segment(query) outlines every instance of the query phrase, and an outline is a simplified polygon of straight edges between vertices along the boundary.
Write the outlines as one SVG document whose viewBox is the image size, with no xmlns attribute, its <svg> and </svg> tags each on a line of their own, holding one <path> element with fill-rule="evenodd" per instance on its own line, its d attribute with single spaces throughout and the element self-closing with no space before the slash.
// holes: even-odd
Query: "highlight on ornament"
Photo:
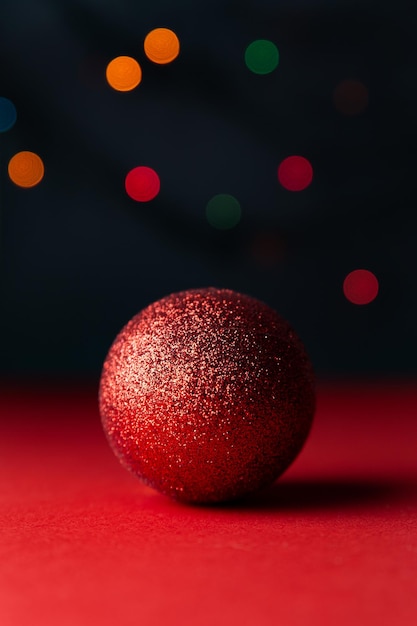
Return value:
<svg viewBox="0 0 417 626">
<path fill-rule="evenodd" d="M 175 32 L 167 28 L 156 28 L 149 32 L 145 38 L 144 43 L 144 51 L 149 60 L 157 64 L 164 65 L 170 63 L 178 57 L 180 50 L 180 43 L 178 37 Z"/>
<path fill-rule="evenodd" d="M 99 406 L 103 428 L 111 448 L 124 467 L 135 474 L 147 485 L 179 501 L 197 503 L 223 502 L 243 497 L 271 484 L 287 469 L 299 454 L 308 436 L 314 415 L 315 397 L 312 366 L 301 341 L 289 323 L 268 305 L 252 297 L 226 289 L 202 288 L 172 294 L 147 306 L 130 320 L 115 338 L 104 362 L 99 388 Z"/>
<path fill-rule="evenodd" d="M 44 176 L 44 163 L 39 155 L 31 151 L 21 151 L 13 156 L 8 163 L 8 174 L 13 183 L 22 188 L 30 188 L 35 186 L 40 183 Z"/>
<path fill-rule="evenodd" d="M 115 90 L 122 92 L 127 92 L 136 88 L 142 80 L 142 71 L 138 62 L 133 58 L 129 56 L 118 56 L 109 62 L 106 69 L 106 79 L 110 86 Z"/>
</svg>

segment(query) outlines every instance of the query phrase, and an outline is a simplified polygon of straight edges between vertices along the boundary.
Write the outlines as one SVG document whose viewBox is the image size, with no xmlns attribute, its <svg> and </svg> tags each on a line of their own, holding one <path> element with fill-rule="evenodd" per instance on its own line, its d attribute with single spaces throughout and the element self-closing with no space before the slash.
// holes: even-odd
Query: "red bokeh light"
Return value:
<svg viewBox="0 0 417 626">
<path fill-rule="evenodd" d="M 336 87 L 333 93 L 333 102 L 337 110 L 341 113 L 349 116 L 353 116 L 362 113 L 366 108 L 368 104 L 369 98 L 368 88 L 361 82 L 356 80 L 342 80 Z"/>
<path fill-rule="evenodd" d="M 353 304 L 362 305 L 368 304 L 376 298 L 379 290 L 379 282 L 375 275 L 370 271 L 363 269 L 358 269 L 349 273 L 344 280 L 343 287 L 344 296 Z"/>
<path fill-rule="evenodd" d="M 139 166 L 132 169 L 127 175 L 125 181 L 125 188 L 128 195 L 134 200 L 140 202 L 146 202 L 155 198 L 158 194 L 160 190 L 160 180 L 158 175 L 152 168 L 145 166 Z"/>
<path fill-rule="evenodd" d="M 278 168 L 278 179 L 281 185 L 286 189 L 290 191 L 301 191 L 308 187 L 311 183 L 313 178 L 313 169 L 311 163 L 305 157 L 299 156 L 291 156 L 284 159 L 280 164 Z"/>
</svg>

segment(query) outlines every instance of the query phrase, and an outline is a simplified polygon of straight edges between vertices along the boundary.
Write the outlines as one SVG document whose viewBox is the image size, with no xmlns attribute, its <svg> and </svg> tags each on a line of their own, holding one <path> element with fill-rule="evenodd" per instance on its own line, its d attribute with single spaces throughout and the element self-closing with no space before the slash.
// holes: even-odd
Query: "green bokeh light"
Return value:
<svg viewBox="0 0 417 626">
<path fill-rule="evenodd" d="M 261 39 L 253 41 L 246 49 L 245 54 L 245 62 L 249 70 L 257 74 L 267 74 L 275 70 L 279 62 L 279 51 L 273 42 Z"/>
<path fill-rule="evenodd" d="M 217 194 L 207 203 L 206 210 L 206 216 L 210 225 L 218 229 L 225 230 L 235 227 L 239 222 L 241 218 L 241 208 L 238 200 L 231 195 L 227 194 Z"/>
</svg>

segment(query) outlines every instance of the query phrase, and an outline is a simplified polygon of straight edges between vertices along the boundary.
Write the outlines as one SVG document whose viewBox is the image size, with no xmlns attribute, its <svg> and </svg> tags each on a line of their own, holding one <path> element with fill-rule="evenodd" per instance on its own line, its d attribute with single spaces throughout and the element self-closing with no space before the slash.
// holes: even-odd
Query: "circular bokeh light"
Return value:
<svg viewBox="0 0 417 626">
<path fill-rule="evenodd" d="M 44 178 L 44 165 L 42 160 L 36 153 L 29 151 L 21 151 L 13 156 L 10 160 L 8 166 L 8 173 L 11 180 L 17 185 L 24 188 L 30 188 L 35 186 Z"/>
<path fill-rule="evenodd" d="M 160 180 L 158 174 L 152 168 L 145 166 L 138 166 L 129 171 L 125 180 L 125 189 L 130 198 L 138 202 L 147 202 L 155 198 L 158 194 L 160 190 Z"/>
<path fill-rule="evenodd" d="M 147 57 L 153 62 L 159 64 L 167 64 L 171 62 L 179 55 L 180 45 L 178 37 L 172 30 L 165 28 L 156 28 L 148 33 L 144 41 L 144 50 Z"/>
<path fill-rule="evenodd" d="M 268 40 L 261 39 L 253 41 L 246 49 L 244 57 L 246 65 L 253 73 L 264 75 L 272 72 L 278 66 L 279 60 L 279 52 L 275 44 Z"/>
<path fill-rule="evenodd" d="M 209 224 L 215 228 L 222 230 L 230 229 L 236 226 L 239 222 L 241 218 L 241 209 L 240 204 L 236 198 L 228 194 L 218 194 L 211 198 L 211 199 L 206 206 L 206 216 Z"/>
<path fill-rule="evenodd" d="M 12 101 L 4 97 L 0 97 L 0 132 L 4 132 L 12 128 L 16 121 L 17 116 L 16 109 Z"/>
<path fill-rule="evenodd" d="M 142 71 L 138 62 L 130 56 L 118 56 L 111 61 L 107 66 L 106 71 L 106 78 L 110 86 L 117 91 L 125 92 L 133 90 L 141 82 L 142 76 Z"/>
<path fill-rule="evenodd" d="M 278 168 L 278 179 L 281 185 L 287 190 L 295 192 L 304 190 L 311 184 L 313 177 L 313 169 L 311 163 L 305 157 L 299 156 L 291 156 L 284 159 L 280 164 Z"/>
<path fill-rule="evenodd" d="M 253 261 L 258 265 L 266 269 L 274 267 L 284 258 L 286 250 L 286 245 L 281 236 L 274 232 L 263 231 L 255 233 L 254 237 L 252 241 L 250 250 Z"/>
<path fill-rule="evenodd" d="M 352 303 L 358 305 L 363 305 L 368 304 L 374 300 L 377 297 L 379 289 L 379 284 L 377 278 L 371 271 L 363 269 L 358 269 L 349 273 L 344 280 L 343 285 L 343 291 L 346 298 Z"/>
<path fill-rule="evenodd" d="M 333 102 L 336 109 L 341 113 L 345 115 L 352 116 L 362 113 L 366 108 L 368 104 L 369 96 L 367 87 L 362 82 L 355 80 L 342 80 L 336 87 L 333 93 Z"/>
</svg>

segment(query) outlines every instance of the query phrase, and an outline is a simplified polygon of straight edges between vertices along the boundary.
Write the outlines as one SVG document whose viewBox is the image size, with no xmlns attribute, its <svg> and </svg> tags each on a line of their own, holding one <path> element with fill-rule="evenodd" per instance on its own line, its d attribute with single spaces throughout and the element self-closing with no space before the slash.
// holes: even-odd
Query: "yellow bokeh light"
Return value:
<svg viewBox="0 0 417 626">
<path fill-rule="evenodd" d="M 28 188 L 34 187 L 41 181 L 44 176 L 44 165 L 42 159 L 37 154 L 30 151 L 21 151 L 13 156 L 10 160 L 8 166 L 8 173 L 11 180 L 17 185 L 21 187 Z"/>
<path fill-rule="evenodd" d="M 171 62 L 179 55 L 180 45 L 178 37 L 172 30 L 165 28 L 156 28 L 148 33 L 144 42 L 144 48 L 146 56 L 155 63 L 160 64 L 167 64 Z"/>
<path fill-rule="evenodd" d="M 133 90 L 141 82 L 142 76 L 142 71 L 138 62 L 130 56 L 120 56 L 115 58 L 107 65 L 106 72 L 106 78 L 110 86 L 117 91 L 125 92 Z"/>
</svg>

